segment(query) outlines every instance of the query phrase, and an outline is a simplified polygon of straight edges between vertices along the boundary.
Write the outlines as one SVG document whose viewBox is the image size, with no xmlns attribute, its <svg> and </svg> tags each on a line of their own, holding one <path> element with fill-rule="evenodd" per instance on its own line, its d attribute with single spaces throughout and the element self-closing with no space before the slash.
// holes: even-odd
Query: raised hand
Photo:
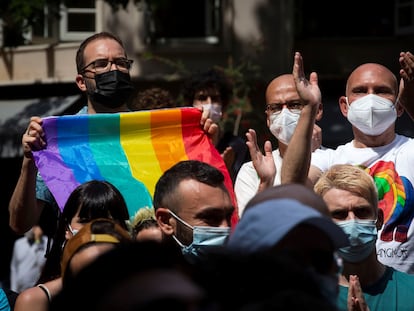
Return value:
<svg viewBox="0 0 414 311">
<path fill-rule="evenodd" d="M 315 128 L 315 120 L 321 104 L 321 93 L 318 84 L 318 77 L 315 71 L 311 73 L 308 81 L 306 78 L 304 72 L 303 58 L 299 52 L 296 52 L 294 56 L 294 63 L 292 71 L 297 91 L 304 106 L 301 112 L 297 126 L 284 156 L 282 165 L 281 178 L 282 184 L 289 183 L 295 183 L 308 184 L 312 186 L 308 178 L 311 156 L 317 145 L 316 140 L 318 136 L 318 128 Z"/>
<path fill-rule="evenodd" d="M 413 80 L 414 78 L 414 57 L 412 53 L 408 52 L 402 52 L 400 53 L 399 62 L 401 67 L 400 72 L 400 76 L 405 80 L 403 81 L 409 82 Z"/>
<path fill-rule="evenodd" d="M 208 136 L 213 141 L 211 142 L 215 145 L 218 143 L 219 139 L 220 131 L 219 133 L 219 128 L 218 124 L 213 121 L 209 116 L 210 114 L 210 110 L 201 108 L 202 112 L 202 116 L 200 122 L 201 127 Z"/>
<path fill-rule="evenodd" d="M 412 120 L 414 120 L 414 57 L 412 53 L 408 52 L 401 52 L 400 54 L 399 61 L 401 68 L 399 73 L 401 77 L 400 81 L 399 92 L 399 102 L 404 108 L 407 113 L 408 113 Z"/>
<path fill-rule="evenodd" d="M 311 104 L 312 105 L 317 105 L 318 108 L 321 101 L 321 93 L 318 84 L 318 77 L 316 72 L 312 72 L 310 75 L 309 80 L 306 79 L 304 72 L 303 58 L 299 52 L 296 52 L 294 58 L 293 74 L 296 85 L 297 90 L 301 98 L 305 105 Z"/>
<path fill-rule="evenodd" d="M 22 145 L 25 158 L 32 158 L 32 150 L 38 150 L 44 147 L 46 143 L 42 126 L 42 120 L 39 116 L 31 117 L 29 125 L 22 137 Z"/>
<path fill-rule="evenodd" d="M 258 191 L 259 192 L 269 187 L 273 186 L 275 175 L 276 177 L 276 168 L 273 157 L 272 152 L 272 145 L 270 141 L 266 141 L 264 145 L 264 156 L 257 143 L 257 138 L 255 130 L 249 129 L 246 135 L 247 141 L 246 143 L 249 149 L 251 159 L 254 167 L 260 179 L 260 183 Z"/>
</svg>

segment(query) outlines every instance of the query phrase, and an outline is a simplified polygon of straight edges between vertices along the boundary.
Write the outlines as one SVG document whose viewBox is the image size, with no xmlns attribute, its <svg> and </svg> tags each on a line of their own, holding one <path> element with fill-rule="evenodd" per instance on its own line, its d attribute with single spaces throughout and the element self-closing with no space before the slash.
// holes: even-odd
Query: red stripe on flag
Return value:
<svg viewBox="0 0 414 311">
<path fill-rule="evenodd" d="M 202 135 L 203 131 L 200 124 L 200 126 L 195 128 L 199 130 L 194 131 L 194 127 L 189 127 L 183 126 L 182 130 L 183 132 L 183 139 L 186 150 L 186 152 L 190 159 L 202 161 L 208 163 L 217 168 L 223 173 L 225 180 L 225 184 L 230 194 L 235 210 L 232 216 L 231 223 L 233 228 L 236 225 L 239 219 L 238 214 L 237 202 L 234 191 L 232 180 L 225 164 L 220 154 L 214 146 L 210 139 L 206 135 Z M 201 112 L 182 109 L 183 119 L 194 119 L 194 121 L 200 123 Z"/>
</svg>

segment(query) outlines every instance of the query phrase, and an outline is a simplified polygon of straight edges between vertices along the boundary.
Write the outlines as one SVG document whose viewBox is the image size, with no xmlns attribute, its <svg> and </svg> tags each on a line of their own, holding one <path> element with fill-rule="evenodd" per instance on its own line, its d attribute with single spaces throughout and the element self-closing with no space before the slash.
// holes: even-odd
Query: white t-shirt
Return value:
<svg viewBox="0 0 414 311">
<path fill-rule="evenodd" d="M 241 217 L 244 209 L 248 202 L 253 196 L 257 194 L 258 188 L 260 183 L 260 179 L 253 165 L 253 161 L 249 161 L 244 163 L 241 167 L 237 175 L 234 188 L 235 193 L 237 201 L 239 217 Z M 279 185 L 281 182 L 281 173 L 282 159 L 280 155 L 279 149 L 275 149 L 272 153 L 276 168 L 276 175 L 274 181 L 274 185 Z"/>
<path fill-rule="evenodd" d="M 413 220 L 414 216 L 414 139 L 396 134 L 395 139 L 389 145 L 372 148 L 355 148 L 352 141 L 335 149 L 317 150 L 312 154 L 311 165 L 325 171 L 333 165 L 338 164 L 346 164 L 361 165 L 368 168 L 367 170 L 374 178 L 379 194 L 379 206 L 384 212 L 384 227 L 378 232 L 377 247 L 377 253 L 379 261 L 398 270 L 414 274 L 414 238 L 413 234 L 414 228 Z"/>
<path fill-rule="evenodd" d="M 45 254 L 47 243 L 47 236 L 42 236 L 40 243 L 30 243 L 27 237 L 23 236 L 15 241 L 10 266 L 10 275 L 11 289 L 19 293 L 28 288 L 35 286 L 36 282 L 37 282 L 46 261 Z"/>
</svg>

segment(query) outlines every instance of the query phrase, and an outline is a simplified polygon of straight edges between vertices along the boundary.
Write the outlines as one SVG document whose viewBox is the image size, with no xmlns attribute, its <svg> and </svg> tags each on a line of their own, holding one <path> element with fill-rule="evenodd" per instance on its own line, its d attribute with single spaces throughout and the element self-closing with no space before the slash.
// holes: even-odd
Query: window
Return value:
<svg viewBox="0 0 414 311">
<path fill-rule="evenodd" d="M 395 1 L 385 1 L 380 3 L 376 0 L 357 0 L 320 2 L 301 0 L 296 0 L 295 16 L 296 26 L 296 34 L 297 38 L 305 39 L 310 38 L 336 38 L 379 37 L 386 37 L 394 35 L 394 15 Z"/>
<path fill-rule="evenodd" d="M 395 12 L 396 18 L 395 17 L 396 23 L 396 27 L 395 25 L 397 35 L 412 34 L 414 33 L 414 0 L 396 0 L 396 8 Z"/>
<path fill-rule="evenodd" d="M 43 9 L 43 15 L 39 17 L 38 22 L 34 25 L 32 27 L 30 35 L 31 36 L 30 41 L 34 43 L 43 43 L 50 38 L 57 38 L 57 33 L 55 29 L 57 25 L 53 18 L 57 11 L 53 6 L 49 6 L 45 5 Z"/>
<path fill-rule="evenodd" d="M 177 44 L 194 43 L 217 44 L 220 42 L 221 22 L 221 0 L 181 0 L 179 1 L 165 1 L 157 6 L 151 6 L 151 1 L 148 1 L 149 5 L 146 16 L 147 32 L 147 42 L 151 44 Z"/>
<path fill-rule="evenodd" d="M 96 9 L 95 0 L 72 0 L 67 2 L 66 6 L 61 5 L 60 15 L 61 13 L 60 26 L 60 40 L 64 41 L 77 40 L 81 40 L 86 37 L 91 35 L 96 32 L 97 26 L 97 12 L 100 11 Z"/>
</svg>

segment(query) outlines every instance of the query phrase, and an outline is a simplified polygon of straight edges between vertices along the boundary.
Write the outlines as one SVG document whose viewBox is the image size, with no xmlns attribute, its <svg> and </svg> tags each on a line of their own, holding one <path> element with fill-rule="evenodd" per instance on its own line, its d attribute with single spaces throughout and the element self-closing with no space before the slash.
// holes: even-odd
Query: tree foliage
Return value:
<svg viewBox="0 0 414 311">
<path fill-rule="evenodd" d="M 3 41 L 5 46 L 14 46 L 25 43 L 23 35 L 30 25 L 36 21 L 36 17 L 42 12 L 44 3 L 45 0 L 34 1 L 14 0 L 4 0 L 0 2 L 0 16 L 2 20 L 3 30 Z"/>
<path fill-rule="evenodd" d="M 3 27 L 3 46 L 13 47 L 26 44 L 24 34 L 28 32 L 31 27 L 39 23 L 43 23 L 44 9 L 46 6 L 48 9 L 48 14 L 57 20 L 59 19 L 59 10 L 60 4 L 69 5 L 83 0 L 0 0 L 0 17 Z M 129 0 L 103 0 L 115 11 L 121 9 L 125 9 L 128 4 Z M 146 0 L 133 0 L 136 5 L 146 2 Z"/>
</svg>

